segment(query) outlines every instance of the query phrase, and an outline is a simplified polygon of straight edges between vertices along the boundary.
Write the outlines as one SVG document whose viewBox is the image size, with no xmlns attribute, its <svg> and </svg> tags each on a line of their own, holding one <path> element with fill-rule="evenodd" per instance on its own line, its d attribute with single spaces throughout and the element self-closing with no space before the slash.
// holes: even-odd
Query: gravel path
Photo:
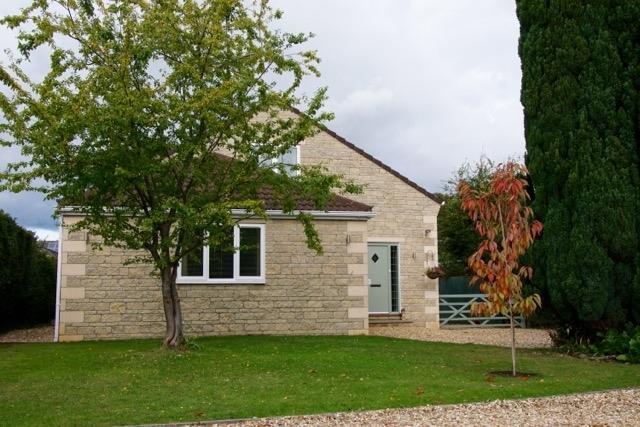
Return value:
<svg viewBox="0 0 640 427">
<path fill-rule="evenodd" d="M 400 326 L 372 326 L 370 328 L 370 335 L 383 336 L 428 341 L 459 343 L 469 343 L 510 347 L 511 336 L 508 328 L 459 329 L 434 329 Z M 534 348 L 551 347 L 552 343 L 548 331 L 541 329 L 525 329 L 516 329 L 516 344 L 518 348 Z"/>
<path fill-rule="evenodd" d="M 48 325 L 35 328 L 16 330 L 4 334 L 0 334 L 0 343 L 14 343 L 37 342 L 53 342 L 54 327 Z"/>
<path fill-rule="evenodd" d="M 640 389 L 629 389 L 613 391 L 521 400 L 495 401 L 485 403 L 431 406 L 406 409 L 394 409 L 374 411 L 248 420 L 232 424 L 244 427 L 303 426 L 424 426 L 428 425 L 447 426 L 493 426 L 498 425 L 519 426 L 640 426 Z M 209 424 L 210 426 L 224 425 L 229 423 Z"/>
<path fill-rule="evenodd" d="M 510 347 L 509 329 L 504 328 L 484 329 L 433 329 L 399 326 L 372 326 L 369 335 L 384 336 L 429 341 L 460 343 L 470 343 L 501 346 Z M 0 335 L 0 342 L 51 342 L 53 338 L 53 327 L 48 325 L 35 328 L 16 330 Z M 551 347 L 552 343 L 547 330 L 538 329 L 517 329 L 516 334 L 516 340 L 518 348 L 530 348 Z"/>
</svg>

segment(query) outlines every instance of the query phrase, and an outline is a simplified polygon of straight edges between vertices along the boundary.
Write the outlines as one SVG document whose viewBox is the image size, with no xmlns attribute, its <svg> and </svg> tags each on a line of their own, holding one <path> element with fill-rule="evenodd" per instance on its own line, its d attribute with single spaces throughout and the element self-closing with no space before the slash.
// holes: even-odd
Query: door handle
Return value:
<svg viewBox="0 0 640 427">
<path fill-rule="evenodd" d="M 376 287 L 381 287 L 381 284 L 371 284 L 370 287 L 374 287 L 378 288 Z"/>
</svg>

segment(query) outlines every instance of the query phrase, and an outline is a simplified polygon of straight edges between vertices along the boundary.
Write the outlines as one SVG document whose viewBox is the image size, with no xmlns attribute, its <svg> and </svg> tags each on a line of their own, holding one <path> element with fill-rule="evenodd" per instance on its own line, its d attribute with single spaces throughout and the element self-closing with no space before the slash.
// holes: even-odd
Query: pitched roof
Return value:
<svg viewBox="0 0 640 427">
<path fill-rule="evenodd" d="M 433 194 L 424 188 L 395 170 L 378 159 L 374 157 L 346 139 L 327 127 L 325 124 L 318 123 L 319 128 L 340 142 L 358 153 L 367 159 L 399 179 L 405 183 L 440 205 L 441 200 Z M 305 113 L 292 106 L 291 109 L 294 113 L 301 115 Z"/>
<path fill-rule="evenodd" d="M 325 208 L 325 211 L 330 212 L 368 212 L 372 211 L 372 207 L 366 204 L 358 202 L 342 196 L 334 194 L 332 199 L 328 203 Z M 265 187 L 258 191 L 258 196 L 264 203 L 266 210 L 279 210 L 283 208 L 278 202 L 270 188 Z M 296 210 L 316 210 L 315 205 L 312 200 L 298 198 L 296 201 Z"/>
</svg>

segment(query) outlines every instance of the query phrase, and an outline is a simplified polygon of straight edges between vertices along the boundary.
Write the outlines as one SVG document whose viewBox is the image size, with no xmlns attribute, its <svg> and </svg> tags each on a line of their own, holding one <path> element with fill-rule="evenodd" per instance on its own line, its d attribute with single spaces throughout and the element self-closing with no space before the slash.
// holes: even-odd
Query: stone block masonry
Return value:
<svg viewBox="0 0 640 427">
<path fill-rule="evenodd" d="M 366 334 L 368 330 L 366 247 L 358 244 L 367 240 L 367 228 L 357 221 L 322 220 L 316 222 L 324 247 L 324 256 L 307 249 L 302 226 L 296 220 L 271 220 L 266 223 L 266 284 L 178 284 L 184 317 L 185 331 L 187 335 L 294 334 Z M 124 261 L 137 253 L 107 247 L 100 251 L 92 250 L 87 233 L 69 233 L 68 226 L 77 220 L 73 217 L 64 217 L 59 341 L 161 337 L 165 327 L 159 279 L 151 275 L 152 268 L 142 265 L 124 265 Z"/>
<path fill-rule="evenodd" d="M 439 328 L 437 295 L 438 291 L 437 280 L 426 278 L 426 268 L 437 265 L 437 217 L 440 205 L 422 192 L 343 142 L 328 132 L 323 131 L 302 142 L 300 146 L 300 155 L 302 164 L 321 164 L 328 168 L 330 172 L 340 174 L 365 187 L 362 195 L 348 195 L 349 198 L 371 205 L 376 216 L 367 222 L 358 223 L 357 227 L 366 228 L 367 240 L 352 246 L 365 254 L 367 242 L 397 244 L 399 249 L 400 291 L 400 308 L 404 310 L 405 319 L 413 321 L 416 326 L 434 328 Z M 351 294 L 358 291 L 348 290 Z M 424 297 L 429 291 L 429 298 Z"/>
</svg>

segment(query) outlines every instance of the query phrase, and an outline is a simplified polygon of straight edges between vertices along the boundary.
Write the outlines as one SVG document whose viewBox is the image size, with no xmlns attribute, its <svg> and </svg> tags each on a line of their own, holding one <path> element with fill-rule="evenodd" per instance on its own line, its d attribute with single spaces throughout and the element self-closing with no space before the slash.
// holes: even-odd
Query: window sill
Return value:
<svg viewBox="0 0 640 427">
<path fill-rule="evenodd" d="M 267 281 L 263 278 L 235 280 L 234 279 L 209 281 L 207 280 L 189 279 L 183 278 L 176 281 L 176 285 L 265 285 Z"/>
</svg>

